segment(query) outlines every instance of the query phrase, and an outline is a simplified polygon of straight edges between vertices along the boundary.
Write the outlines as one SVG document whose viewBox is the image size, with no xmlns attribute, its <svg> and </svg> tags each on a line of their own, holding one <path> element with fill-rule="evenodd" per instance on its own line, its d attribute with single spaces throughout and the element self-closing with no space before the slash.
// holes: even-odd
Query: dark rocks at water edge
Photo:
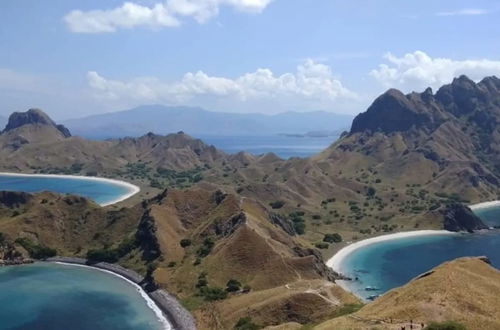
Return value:
<svg viewBox="0 0 500 330">
<path fill-rule="evenodd" d="M 489 229 L 489 228 L 470 208 L 465 205 L 458 203 L 449 204 L 445 209 L 441 211 L 443 218 L 444 229 L 455 232 L 462 231 L 472 232 L 476 230 Z"/>
<path fill-rule="evenodd" d="M 148 285 L 144 277 L 133 271 L 120 266 L 119 265 L 102 262 L 91 264 L 85 259 L 80 258 L 60 257 L 56 257 L 52 258 L 49 258 L 45 261 L 52 262 L 59 262 L 80 265 L 85 265 L 109 271 L 121 276 L 141 286 L 149 296 L 162 311 L 175 330 L 196 330 L 196 323 L 193 317 L 180 303 L 176 298 L 167 292 L 161 289 L 156 289 L 153 291 L 148 291 L 145 287 L 154 287 L 154 285 Z"/>
<path fill-rule="evenodd" d="M 3 266 L 13 266 L 17 265 L 32 264 L 34 261 L 32 259 L 24 258 L 18 258 L 14 259 L 0 259 L 0 267 Z"/>
</svg>

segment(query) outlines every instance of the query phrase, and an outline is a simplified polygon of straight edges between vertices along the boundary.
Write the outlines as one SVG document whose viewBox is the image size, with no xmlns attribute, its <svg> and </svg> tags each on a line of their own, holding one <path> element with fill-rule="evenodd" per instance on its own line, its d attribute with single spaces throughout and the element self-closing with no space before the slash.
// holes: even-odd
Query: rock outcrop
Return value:
<svg viewBox="0 0 500 330">
<path fill-rule="evenodd" d="M 463 231 L 472 232 L 476 230 L 488 229 L 488 226 L 476 215 L 473 212 L 470 208 L 462 204 L 458 203 L 454 203 L 449 205 L 443 210 L 441 212 L 443 216 L 443 221 L 444 229 L 451 231 Z"/>
<path fill-rule="evenodd" d="M 5 128 L 4 132 L 8 132 L 26 125 L 42 125 L 51 126 L 55 128 L 65 137 L 71 137 L 71 133 L 65 126 L 56 124 L 49 116 L 39 109 L 31 109 L 25 112 L 16 112 L 11 115 Z"/>
</svg>

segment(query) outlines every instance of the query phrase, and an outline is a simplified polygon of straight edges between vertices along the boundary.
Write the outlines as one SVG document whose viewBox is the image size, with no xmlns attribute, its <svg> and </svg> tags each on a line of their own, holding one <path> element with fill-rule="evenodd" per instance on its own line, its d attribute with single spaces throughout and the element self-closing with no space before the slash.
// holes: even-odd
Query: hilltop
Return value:
<svg viewBox="0 0 500 330">
<path fill-rule="evenodd" d="M 487 258 L 463 258 L 445 263 L 422 275 L 413 280 L 403 287 L 394 289 L 373 302 L 365 306 L 355 313 L 348 316 L 333 319 L 319 325 L 314 329 L 348 329 L 353 330 L 360 329 L 401 329 L 401 326 L 409 326 L 410 320 L 419 325 L 415 328 L 420 329 L 420 323 L 428 324 L 432 322 L 454 321 L 462 323 L 470 330 L 495 329 L 500 328 L 500 313 L 498 308 L 500 291 L 500 272 L 491 266 Z"/>
</svg>

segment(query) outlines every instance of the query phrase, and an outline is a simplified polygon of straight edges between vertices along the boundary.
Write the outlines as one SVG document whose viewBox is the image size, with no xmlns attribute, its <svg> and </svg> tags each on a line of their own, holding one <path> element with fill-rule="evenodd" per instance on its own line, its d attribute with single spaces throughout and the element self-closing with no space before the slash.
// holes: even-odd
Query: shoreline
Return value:
<svg viewBox="0 0 500 330">
<path fill-rule="evenodd" d="M 495 200 L 497 201 L 491 201 L 485 202 L 469 205 L 469 208 L 472 210 L 478 210 L 491 208 L 500 206 L 500 200 Z"/>
<path fill-rule="evenodd" d="M 61 178 L 83 180 L 87 180 L 107 183 L 112 184 L 126 188 L 128 192 L 117 198 L 108 202 L 98 204 L 103 207 L 109 206 L 120 202 L 125 200 L 131 197 L 140 192 L 140 188 L 133 184 L 125 181 L 107 178 L 91 176 L 66 175 L 62 174 L 28 174 L 22 173 L 0 172 L 0 176 L 10 176 L 14 177 L 18 176 L 25 177 L 34 177 Z"/>
<path fill-rule="evenodd" d="M 153 310 L 160 322 L 164 325 L 163 329 L 168 330 L 196 330 L 196 322 L 192 316 L 180 303 L 176 298 L 161 288 L 151 292 L 147 292 L 140 284 L 144 282 L 144 277 L 134 271 L 115 264 L 101 262 L 94 264 L 88 265 L 87 260 L 82 258 L 60 257 L 54 257 L 44 260 L 47 262 L 88 268 L 107 273 L 120 278 L 126 281 L 135 287 L 146 302 L 149 308 Z"/>
<path fill-rule="evenodd" d="M 387 241 L 406 238 L 424 236 L 447 235 L 456 235 L 457 233 L 449 231 L 443 230 L 420 230 L 416 231 L 412 231 L 395 233 L 378 236 L 373 237 L 361 240 L 347 245 L 338 251 L 334 256 L 327 260 L 326 265 L 336 272 L 342 274 L 342 264 L 345 259 L 351 254 L 357 250 L 371 245 Z"/>
</svg>

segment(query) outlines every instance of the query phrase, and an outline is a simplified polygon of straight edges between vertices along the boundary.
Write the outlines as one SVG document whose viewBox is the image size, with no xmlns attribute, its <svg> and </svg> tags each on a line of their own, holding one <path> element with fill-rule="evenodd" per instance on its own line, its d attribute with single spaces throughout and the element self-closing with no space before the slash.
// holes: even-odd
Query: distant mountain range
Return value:
<svg viewBox="0 0 500 330">
<path fill-rule="evenodd" d="M 2 116 L 0 116 L 0 130 L 2 130 L 5 126 L 7 123 L 7 118 L 6 118 Z"/>
<path fill-rule="evenodd" d="M 149 105 L 135 108 L 130 110 L 91 116 L 83 118 L 68 120 L 62 123 L 75 135 L 95 139 L 117 138 L 126 136 L 135 137 L 140 136 L 147 132 L 151 132 L 161 135 L 182 131 L 195 136 L 210 135 L 224 135 L 233 136 L 256 135 L 294 134 L 302 134 L 312 131 L 323 131 L 334 132 L 348 130 L 354 116 L 319 111 L 306 113 L 290 112 L 273 115 L 269 115 L 254 113 L 239 114 L 208 111 L 200 108 L 186 107 L 171 107 L 159 105 Z"/>
</svg>

